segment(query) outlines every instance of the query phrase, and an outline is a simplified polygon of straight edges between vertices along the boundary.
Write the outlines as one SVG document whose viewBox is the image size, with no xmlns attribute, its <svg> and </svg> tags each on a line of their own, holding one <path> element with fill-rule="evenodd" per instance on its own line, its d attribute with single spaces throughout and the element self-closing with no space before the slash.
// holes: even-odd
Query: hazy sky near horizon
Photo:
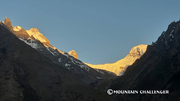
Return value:
<svg viewBox="0 0 180 101">
<path fill-rule="evenodd" d="M 132 47 L 141 44 L 150 44 L 158 38 L 162 32 L 166 30 L 169 24 L 174 21 L 178 21 L 180 18 L 180 12 L 179 14 L 180 6 L 180 0 L 33 0 L 29 1 L 25 0 L 17 0 L 11 1 L 7 0 L 5 1 L 1 1 L 0 12 L 0 20 L 3 21 L 5 17 L 10 18 L 13 26 L 19 25 L 27 30 L 33 27 L 37 28 L 50 42 L 54 46 L 63 51 L 69 52 L 70 50 L 74 50 L 77 52 L 78 56 L 81 61 L 93 64 L 113 63 L 125 57 L 129 52 Z"/>
</svg>

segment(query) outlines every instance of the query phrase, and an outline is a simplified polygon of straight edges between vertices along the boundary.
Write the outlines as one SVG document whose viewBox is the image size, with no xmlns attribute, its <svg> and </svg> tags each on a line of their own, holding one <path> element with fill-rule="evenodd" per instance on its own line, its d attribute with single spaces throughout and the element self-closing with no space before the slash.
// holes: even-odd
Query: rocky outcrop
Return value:
<svg viewBox="0 0 180 101">
<path fill-rule="evenodd" d="M 67 53 L 72 56 L 77 59 L 78 59 L 78 56 L 76 51 L 74 50 L 72 50 Z"/>
<path fill-rule="evenodd" d="M 131 65 L 138 59 L 146 52 L 147 45 L 139 45 L 134 47 L 133 47 L 129 53 L 126 57 L 114 63 L 101 64 L 97 65 L 90 64 L 86 63 L 87 65 L 93 68 L 106 70 L 114 73 L 117 75 L 121 75 L 119 76 L 123 75 L 123 74 L 127 67 Z"/>
<path fill-rule="evenodd" d="M 8 28 L 12 29 L 13 27 L 11 22 L 9 18 L 5 17 L 4 23 Z"/>
</svg>

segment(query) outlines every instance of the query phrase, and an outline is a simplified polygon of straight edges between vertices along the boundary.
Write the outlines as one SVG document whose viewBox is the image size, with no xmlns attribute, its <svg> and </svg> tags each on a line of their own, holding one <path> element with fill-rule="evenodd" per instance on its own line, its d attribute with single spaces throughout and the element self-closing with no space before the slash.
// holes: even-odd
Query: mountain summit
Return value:
<svg viewBox="0 0 180 101">
<path fill-rule="evenodd" d="M 59 52 L 64 53 L 64 52 L 51 45 L 48 39 L 41 33 L 39 31 L 37 28 L 31 28 L 30 30 L 26 30 L 23 28 L 19 26 L 15 26 L 14 28 L 9 18 L 5 17 L 5 21 L 3 22 L 16 36 L 22 40 L 27 40 L 28 45 L 34 46 L 32 47 L 35 48 L 41 48 L 39 47 L 38 47 L 36 43 L 33 41 L 38 41 L 42 43 L 44 46 L 49 47 L 55 49 L 57 49 Z M 28 41 L 32 41 L 31 43 Z"/>
<path fill-rule="evenodd" d="M 5 17 L 5 21 L 4 19 L 3 23 L 6 24 L 7 27 L 11 29 L 13 28 L 12 24 L 9 18 Z"/>
<path fill-rule="evenodd" d="M 32 36 L 37 40 L 38 40 L 43 43 L 50 43 L 48 39 L 45 37 L 44 37 L 42 33 L 41 34 L 37 28 L 31 28 L 30 30 L 26 30 L 29 35 Z"/>
<path fill-rule="evenodd" d="M 86 64 L 91 67 L 93 68 L 106 70 L 114 73 L 117 75 L 121 75 L 119 76 L 123 75 L 123 74 L 127 67 L 131 65 L 138 59 L 146 52 L 147 45 L 142 45 L 144 44 L 140 45 L 139 45 L 132 48 L 129 53 L 126 57 L 114 63 L 110 63 L 104 64 L 95 65 L 87 63 Z"/>
</svg>

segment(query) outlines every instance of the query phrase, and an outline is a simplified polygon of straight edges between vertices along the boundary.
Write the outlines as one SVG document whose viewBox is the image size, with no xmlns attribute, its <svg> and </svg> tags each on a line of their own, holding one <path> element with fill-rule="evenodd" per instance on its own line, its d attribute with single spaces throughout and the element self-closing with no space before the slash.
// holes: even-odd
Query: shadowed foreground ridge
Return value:
<svg viewBox="0 0 180 101">
<path fill-rule="evenodd" d="M 71 72 L 64 68 L 51 62 L 48 58 L 41 54 L 37 51 L 18 39 L 15 35 L 10 32 L 6 26 L 2 23 L 0 23 L 0 101 L 75 101 L 94 101 L 92 100 L 98 101 L 102 101 L 106 100 L 107 101 L 112 100 L 104 93 L 102 93 L 88 86 L 87 85 L 76 80 L 77 79 Z"/>
<path fill-rule="evenodd" d="M 149 45 L 145 54 L 131 66 L 128 67 L 124 75 L 114 80 L 110 88 L 115 89 L 121 89 L 140 90 L 169 90 L 170 94 L 168 95 L 126 95 L 116 96 L 118 100 L 125 101 L 175 101 L 179 101 L 180 99 L 180 95 L 179 97 L 180 91 L 180 86 L 179 88 L 180 82 L 180 21 L 176 22 L 173 22 L 169 25 L 167 30 L 162 32 L 162 33 L 156 42 L 153 42 L 152 45 Z"/>
</svg>

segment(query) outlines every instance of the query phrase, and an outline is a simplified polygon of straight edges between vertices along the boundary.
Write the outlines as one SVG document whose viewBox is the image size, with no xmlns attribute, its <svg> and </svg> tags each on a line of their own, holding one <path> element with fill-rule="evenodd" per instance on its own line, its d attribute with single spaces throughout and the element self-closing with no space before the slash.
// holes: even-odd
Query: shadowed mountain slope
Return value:
<svg viewBox="0 0 180 101">
<path fill-rule="evenodd" d="M 169 90 L 170 94 L 168 95 L 123 95 L 117 96 L 117 99 L 123 101 L 157 101 L 155 100 L 164 101 L 178 101 L 180 98 L 178 95 L 180 94 L 180 87 L 178 86 L 180 83 L 180 72 L 179 74 L 180 66 L 180 21 L 176 22 L 173 22 L 169 25 L 167 30 L 162 32 L 162 33 L 156 42 L 151 45 L 149 45 L 145 54 L 131 66 L 128 67 L 124 75 L 114 80 L 111 85 L 110 88 L 115 89 L 122 89 L 143 90 Z"/>
<path fill-rule="evenodd" d="M 50 44 L 49 40 L 39 32 L 40 31 L 36 28 L 31 28 L 30 30 L 26 30 L 22 28 L 19 26 L 13 27 L 10 20 L 6 16 L 4 23 L 13 33 L 15 35 L 22 41 L 28 45 L 35 49 L 40 53 L 47 57 L 48 58 L 53 62 L 59 65 L 60 66 L 65 68 L 71 72 L 77 78 L 81 81 L 85 83 L 94 87 L 95 86 L 104 80 L 112 78 L 116 77 L 115 76 L 115 74 L 104 70 L 94 69 L 88 66 L 76 58 L 70 55 L 76 54 L 76 52 L 74 51 L 69 52 L 69 54 L 58 49 Z"/>
<path fill-rule="evenodd" d="M 76 77 L 68 70 L 56 64 L 55 64 L 49 59 L 28 45 L 21 41 L 12 33 L 8 29 L 3 23 L 0 23 L 0 100 L 3 101 L 94 101 L 92 100 L 98 101 L 102 101 L 106 100 L 107 101 L 111 100 L 107 95 L 96 90 L 78 81 Z"/>
</svg>

